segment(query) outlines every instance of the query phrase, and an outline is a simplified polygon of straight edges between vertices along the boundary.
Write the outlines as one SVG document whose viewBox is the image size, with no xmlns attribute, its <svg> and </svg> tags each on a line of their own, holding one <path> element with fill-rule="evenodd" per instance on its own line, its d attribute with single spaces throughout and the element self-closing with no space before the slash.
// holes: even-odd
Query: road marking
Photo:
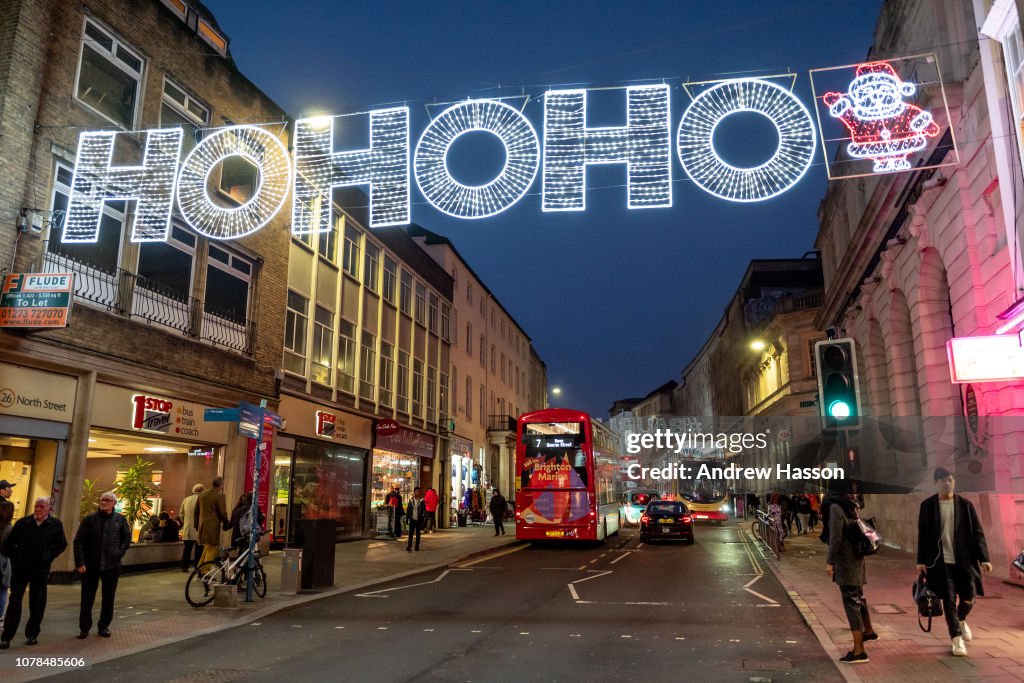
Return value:
<svg viewBox="0 0 1024 683">
<path fill-rule="evenodd" d="M 479 630 L 471 630 L 471 633 L 480 633 L 483 631 Z"/>
<path fill-rule="evenodd" d="M 614 573 L 610 570 L 599 571 L 589 570 L 593 572 L 590 576 L 576 580 L 567 584 L 568 587 L 573 599 L 579 602 L 579 596 L 573 584 L 580 583 L 609 574 Z"/>
<path fill-rule="evenodd" d="M 432 629 L 424 629 L 424 632 L 432 632 L 435 630 L 431 628 Z"/>
<path fill-rule="evenodd" d="M 600 572 L 584 578 L 578 579 L 570 583 L 571 584 L 581 583 L 602 576 L 613 573 L 614 572 L 610 570 L 606 570 Z"/>
<path fill-rule="evenodd" d="M 520 632 L 519 635 L 528 635 L 531 633 L 527 632 Z"/>
<path fill-rule="evenodd" d="M 575 571 L 579 571 L 580 568 L 568 567 L 546 567 L 541 570 L 556 570 Z"/>
<path fill-rule="evenodd" d="M 446 569 L 443 573 L 433 580 L 409 585 L 394 587 L 386 589 L 382 589 L 365 593 L 357 594 L 356 597 L 389 597 L 376 594 L 382 593 L 431 584 L 440 582 L 451 571 Z"/>
<path fill-rule="evenodd" d="M 576 638 L 581 637 L 581 634 L 570 634 L 570 637 L 574 637 Z"/>
<path fill-rule="evenodd" d="M 610 564 L 614 564 L 630 556 L 629 555 L 624 553 L 615 559 L 610 562 Z"/>
<path fill-rule="evenodd" d="M 582 570 L 586 568 L 586 564 L 585 564 L 583 565 L 582 565 L 577 568 L 578 570 Z"/>
<path fill-rule="evenodd" d="M 528 546 L 524 544 L 512 548 L 488 555 L 479 559 L 457 565 L 456 568 L 465 568 L 507 555 L 524 549 Z"/>
<path fill-rule="evenodd" d="M 632 637 L 631 635 L 626 635 L 624 634 L 620 636 L 621 638 L 628 639 Z"/>
<path fill-rule="evenodd" d="M 340 629 L 344 629 L 346 627 L 344 626 L 336 626 L 335 628 L 336 630 Z"/>
<path fill-rule="evenodd" d="M 579 601 L 579 597 L 574 587 L 571 582 L 568 586 L 568 587 L 573 599 L 577 601 Z"/>
<path fill-rule="evenodd" d="M 378 543 L 372 543 L 367 546 L 368 548 L 372 548 L 383 547 L 390 544 L 380 542 Z"/>
<path fill-rule="evenodd" d="M 681 641 L 687 639 L 684 637 L 675 637 L 675 640 Z"/>
<path fill-rule="evenodd" d="M 384 626 L 382 627 L 378 627 L 377 630 L 388 630 L 388 627 Z"/>
<path fill-rule="evenodd" d="M 773 599 L 763 595 L 751 589 L 750 586 L 759 580 L 763 575 L 758 575 L 760 576 L 756 576 L 743 586 L 743 589 L 752 594 L 762 599 L 767 603 L 771 604 L 778 605 L 777 601 Z"/>
</svg>

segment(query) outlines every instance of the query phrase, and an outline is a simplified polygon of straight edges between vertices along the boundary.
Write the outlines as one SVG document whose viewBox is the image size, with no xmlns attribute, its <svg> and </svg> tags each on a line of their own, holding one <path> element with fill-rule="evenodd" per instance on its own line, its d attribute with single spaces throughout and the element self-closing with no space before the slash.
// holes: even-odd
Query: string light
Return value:
<svg viewBox="0 0 1024 683">
<path fill-rule="evenodd" d="M 409 160 L 409 111 L 406 106 L 370 112 L 370 147 L 362 150 L 334 152 L 332 143 L 335 117 L 300 118 L 296 123 L 295 143 L 294 196 L 292 214 L 292 233 L 298 235 L 331 231 L 332 188 L 368 184 L 370 188 L 370 226 L 407 225 L 410 221 Z"/>
<path fill-rule="evenodd" d="M 177 195 L 179 208 L 185 221 L 197 232 L 213 239 L 234 239 L 253 233 L 268 223 L 280 209 L 286 199 L 290 184 L 291 168 L 287 149 L 278 137 L 266 130 L 254 126 L 242 125 L 221 129 L 203 139 L 187 156 L 181 168 Z M 210 193 L 211 186 L 210 175 L 217 164 L 233 156 L 245 158 L 257 167 L 256 185 L 250 198 L 238 207 L 224 207 L 215 202 Z"/>
<path fill-rule="evenodd" d="M 736 79 L 722 82 L 700 93 L 683 114 L 677 132 L 677 153 L 686 172 L 697 185 L 708 192 L 723 199 L 740 202 L 762 201 L 785 192 L 801 178 L 810 166 L 815 146 L 815 128 L 809 112 L 793 94 L 774 83 L 759 79 Z M 763 115 L 773 123 L 778 133 L 778 145 L 772 157 L 763 164 L 749 168 L 738 168 L 723 160 L 715 148 L 713 139 L 715 129 L 727 116 L 740 112 L 753 112 Z"/>
<path fill-rule="evenodd" d="M 539 163 L 539 142 L 536 132 L 525 116 L 509 105 L 493 100 L 470 100 L 448 108 L 431 121 L 419 139 L 414 156 L 415 177 L 422 193 L 429 203 L 443 213 L 459 218 L 477 219 L 496 215 L 517 202 L 529 188 L 536 176 Z M 447 163 L 449 149 L 460 136 L 473 131 L 482 131 L 494 134 L 502 143 L 505 150 L 505 164 L 501 171 L 492 181 L 480 186 L 467 186 L 455 180 Z"/>
<path fill-rule="evenodd" d="M 554 90 L 546 92 L 544 100 L 544 155 L 542 208 L 545 212 L 586 210 L 585 169 L 588 164 L 627 163 L 627 204 L 630 209 L 672 206 L 671 137 L 669 114 L 669 87 L 665 85 L 627 87 L 627 124 L 623 127 L 586 128 L 587 90 Z"/>
<path fill-rule="evenodd" d="M 170 219 L 183 131 L 180 127 L 145 131 L 146 141 L 142 166 L 112 166 L 115 139 L 118 132 L 85 132 L 80 135 L 67 217 L 61 239 L 62 243 L 94 243 L 98 241 L 103 202 L 136 200 L 137 204 L 131 241 L 166 241 L 170 228 Z"/>
</svg>

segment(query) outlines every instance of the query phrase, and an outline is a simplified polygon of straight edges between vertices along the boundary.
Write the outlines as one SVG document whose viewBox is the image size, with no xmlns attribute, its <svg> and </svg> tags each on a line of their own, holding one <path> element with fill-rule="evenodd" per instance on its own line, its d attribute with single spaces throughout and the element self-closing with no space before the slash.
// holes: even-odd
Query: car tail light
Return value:
<svg viewBox="0 0 1024 683">
<path fill-rule="evenodd" d="M 643 514 L 640 519 L 641 523 L 642 523 L 646 524 L 650 522 L 650 518 L 647 514 Z"/>
<path fill-rule="evenodd" d="M 684 516 L 681 518 L 683 523 L 691 523 L 691 517 L 689 516 Z"/>
</svg>

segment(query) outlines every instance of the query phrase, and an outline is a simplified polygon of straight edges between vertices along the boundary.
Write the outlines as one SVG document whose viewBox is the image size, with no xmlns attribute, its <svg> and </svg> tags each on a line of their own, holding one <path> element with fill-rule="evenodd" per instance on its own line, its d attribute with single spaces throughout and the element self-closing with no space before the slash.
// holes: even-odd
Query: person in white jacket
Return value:
<svg viewBox="0 0 1024 683">
<path fill-rule="evenodd" d="M 188 572 L 190 563 L 193 568 L 198 565 L 200 555 L 203 547 L 198 542 L 198 519 L 196 513 L 196 506 L 199 494 L 205 490 L 204 485 L 198 483 L 192 489 L 193 493 L 181 502 L 179 514 L 179 519 L 182 525 L 182 537 L 184 544 L 181 560 L 181 571 Z"/>
</svg>

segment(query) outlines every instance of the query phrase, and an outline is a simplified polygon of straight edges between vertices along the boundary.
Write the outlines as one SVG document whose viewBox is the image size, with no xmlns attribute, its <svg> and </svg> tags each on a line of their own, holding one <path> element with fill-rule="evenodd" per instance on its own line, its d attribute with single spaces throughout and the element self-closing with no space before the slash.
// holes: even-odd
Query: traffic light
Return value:
<svg viewBox="0 0 1024 683">
<path fill-rule="evenodd" d="M 815 345 L 815 357 L 819 394 L 819 407 L 822 417 L 822 427 L 827 430 L 858 428 L 861 426 L 861 408 L 855 343 L 852 338 L 819 341 Z"/>
</svg>

